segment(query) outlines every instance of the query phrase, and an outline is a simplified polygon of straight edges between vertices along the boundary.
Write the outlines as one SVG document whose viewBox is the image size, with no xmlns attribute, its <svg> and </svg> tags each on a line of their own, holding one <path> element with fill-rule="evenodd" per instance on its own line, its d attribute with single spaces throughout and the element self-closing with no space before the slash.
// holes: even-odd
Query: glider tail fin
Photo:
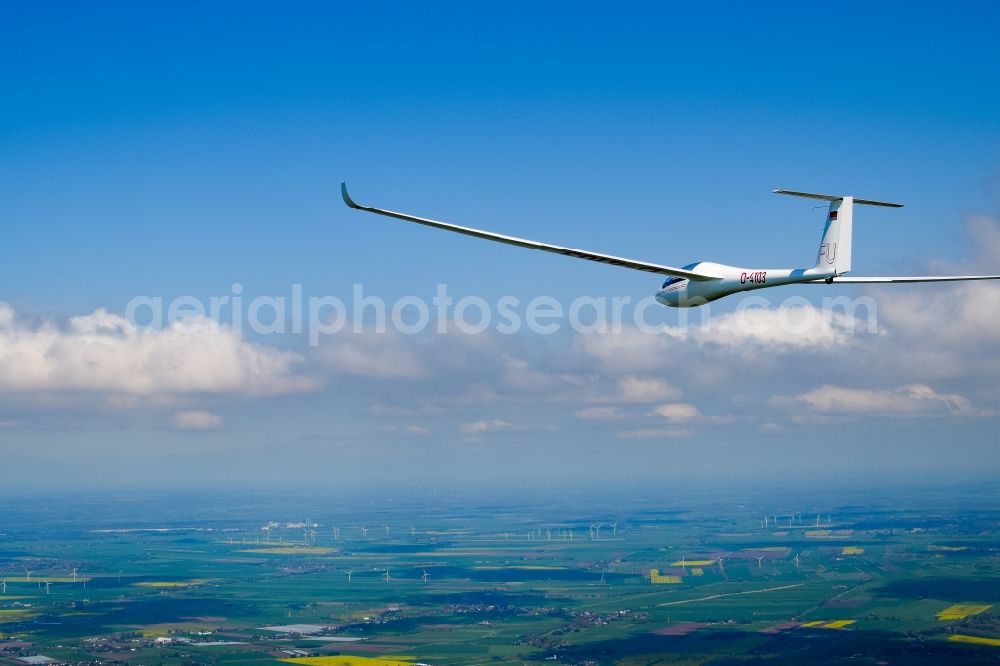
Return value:
<svg viewBox="0 0 1000 666">
<path fill-rule="evenodd" d="M 816 269 L 825 273 L 839 275 L 851 271 L 853 204 L 860 204 L 896 208 L 902 207 L 902 204 L 856 198 L 851 196 L 830 195 L 787 190 L 774 190 L 775 193 L 828 201 L 829 205 L 827 218 L 816 261 Z"/>
<path fill-rule="evenodd" d="M 824 230 L 818 252 L 816 263 L 816 268 L 824 272 L 829 272 L 838 275 L 851 271 L 852 228 L 854 199 L 848 195 L 837 200 L 830 202 Z"/>
</svg>

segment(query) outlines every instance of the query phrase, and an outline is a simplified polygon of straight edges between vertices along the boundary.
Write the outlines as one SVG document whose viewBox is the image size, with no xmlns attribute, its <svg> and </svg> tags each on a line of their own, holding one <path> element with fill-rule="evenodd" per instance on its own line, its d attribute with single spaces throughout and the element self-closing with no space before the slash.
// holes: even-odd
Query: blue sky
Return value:
<svg viewBox="0 0 1000 666">
<path fill-rule="evenodd" d="M 187 385 L 141 362 L 120 372 L 148 375 L 141 387 L 80 350 L 96 341 L 46 336 L 101 308 L 118 317 L 135 295 L 207 299 L 243 284 L 245 296 L 286 295 L 296 282 L 309 294 L 349 297 L 354 283 L 390 301 L 410 294 L 429 298 L 441 282 L 457 297 L 647 296 L 658 286 L 655 276 L 498 246 L 351 212 L 339 201 L 338 182 L 347 179 L 357 200 L 474 226 L 672 265 L 701 260 L 760 266 L 808 265 L 814 256 L 823 217 L 809 203 L 770 195 L 776 186 L 904 201 L 901 212 L 867 208 L 856 215 L 854 266 L 857 274 L 999 270 L 996 219 L 1000 206 L 1000 54 L 994 36 L 1000 7 L 985 2 L 948 6 L 926 3 L 860 3 L 837 6 L 656 3 L 583 8 L 577 3 L 295 4 L 20 4 L 0 9 L 0 298 L 11 310 L 0 404 L 0 447 L 23 478 L 71 478 L 80 465 L 153 480 L 197 457 L 246 479 L 265 462 L 290 476 L 316 464 L 378 465 L 391 477 L 432 465 L 439 476 L 550 470 L 579 459 L 566 474 L 587 477 L 613 452 L 626 475 L 648 466 L 713 475 L 752 470 L 798 473 L 820 459 L 851 473 L 865 468 L 830 455 L 831 445 L 917 470 L 995 468 L 996 388 L 995 290 L 931 286 L 842 293 L 876 298 L 885 335 L 859 336 L 825 330 L 815 343 L 693 338 L 671 346 L 630 338 L 600 344 L 570 336 L 485 336 L 482 342 L 366 335 L 311 349 L 300 335 L 255 336 L 234 342 L 188 336 L 168 346 L 174 365 L 206 368 L 237 344 L 235 379 Z M 699 417 L 663 424 L 655 410 L 667 403 L 695 406 Z M 822 293 L 812 287 L 769 293 L 775 318 L 785 296 L 802 295 L 818 305 Z M 25 348 L 52 362 L 20 384 Z M 654 399 L 624 398 L 630 378 L 652 382 Z M 957 432 L 961 442 L 949 463 L 936 447 Z M 915 328 L 948 326 L 943 342 Z M 881 401 L 882 410 L 849 410 L 847 406 Z M 657 320 L 675 326 L 677 313 L 663 310 Z M 739 305 L 735 300 L 712 311 L 723 317 Z M 816 360 L 830 372 L 802 370 Z M 830 386 L 850 394 L 809 393 Z"/>
</svg>

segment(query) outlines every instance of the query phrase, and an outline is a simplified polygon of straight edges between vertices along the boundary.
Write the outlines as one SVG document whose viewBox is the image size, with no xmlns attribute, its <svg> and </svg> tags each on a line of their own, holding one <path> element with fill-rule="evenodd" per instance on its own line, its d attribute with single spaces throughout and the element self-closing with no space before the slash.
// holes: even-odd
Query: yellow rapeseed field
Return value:
<svg viewBox="0 0 1000 666">
<path fill-rule="evenodd" d="M 991 605 L 975 604 L 955 604 L 937 613 L 936 618 L 941 621 L 956 620 L 960 620 L 972 615 L 976 615 L 982 613 L 991 608 Z"/>
<path fill-rule="evenodd" d="M 281 661 L 286 663 L 301 664 L 315 666 L 413 666 L 413 662 L 402 661 L 394 659 L 379 658 L 347 655 L 339 655 L 337 656 L 302 657 L 283 659 Z"/>
<path fill-rule="evenodd" d="M 810 628 L 841 629 L 855 623 L 855 620 L 835 620 L 831 621 L 827 620 L 816 620 L 807 622 L 801 624 L 801 627 Z"/>
<path fill-rule="evenodd" d="M 950 641 L 1000 647 L 1000 639 L 960 634 L 953 634 L 947 638 Z"/>
<path fill-rule="evenodd" d="M 654 584 L 678 584 L 682 582 L 681 577 L 674 575 L 662 575 L 659 573 L 659 569 L 650 569 L 650 581 Z"/>
<path fill-rule="evenodd" d="M 823 624 L 823 628 L 832 629 L 840 629 L 852 624 L 856 622 L 855 620 L 837 620 L 835 621 L 829 622 L 824 625 Z"/>
<path fill-rule="evenodd" d="M 191 580 L 173 581 L 144 581 L 133 583 L 133 585 L 138 587 L 159 588 L 171 588 L 182 587 L 205 584 L 209 579 L 189 579 Z"/>
<path fill-rule="evenodd" d="M 715 564 L 715 560 L 707 559 L 703 559 L 699 560 L 688 560 L 672 562 L 670 566 L 681 567 L 701 567 L 710 566 Z"/>
<path fill-rule="evenodd" d="M 864 548 L 857 547 L 853 546 L 844 547 L 841 551 L 842 555 L 860 555 L 864 553 Z"/>
<path fill-rule="evenodd" d="M 38 613 L 31 610 L 18 608 L 20 609 L 0 609 L 0 622 L 12 622 L 30 618 L 38 615 Z"/>
</svg>

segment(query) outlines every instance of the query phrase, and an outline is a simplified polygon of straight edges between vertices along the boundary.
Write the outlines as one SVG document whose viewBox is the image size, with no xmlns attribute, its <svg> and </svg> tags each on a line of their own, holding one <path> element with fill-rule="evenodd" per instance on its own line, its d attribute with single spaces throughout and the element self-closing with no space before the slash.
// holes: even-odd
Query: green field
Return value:
<svg viewBox="0 0 1000 666">
<path fill-rule="evenodd" d="M 354 656 L 325 663 L 379 664 L 381 660 L 442 664 L 597 663 L 601 664 L 710 663 L 978 663 L 1000 659 L 1000 569 L 995 562 L 1000 537 L 994 532 L 992 496 L 979 490 L 974 512 L 956 498 L 953 507 L 852 496 L 848 503 L 829 493 L 813 506 L 796 496 L 607 497 L 581 512 L 581 501 L 543 497 L 520 500 L 416 497 L 402 508 L 370 503 L 365 511 L 348 510 L 349 498 L 214 498 L 212 511 L 193 498 L 175 498 L 169 510 L 155 509 L 162 498 L 140 498 L 127 508 L 98 498 L 44 498 L 17 498 L 14 505 L 25 529 L 8 528 L 0 545 L 0 573 L 7 583 L 0 600 L 0 663 L 19 663 L 16 658 L 42 654 L 62 662 L 274 664 L 289 658 Z M 651 583 L 650 568 L 677 578 L 677 583 Z M 314 527 L 292 527 L 303 515 L 317 516 Z"/>
</svg>

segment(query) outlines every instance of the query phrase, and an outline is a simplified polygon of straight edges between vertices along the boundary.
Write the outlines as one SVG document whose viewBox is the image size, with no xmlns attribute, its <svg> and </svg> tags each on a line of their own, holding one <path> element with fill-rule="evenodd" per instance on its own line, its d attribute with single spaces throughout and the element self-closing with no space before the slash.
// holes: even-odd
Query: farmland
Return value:
<svg viewBox="0 0 1000 666">
<path fill-rule="evenodd" d="M 552 662 L 577 664 L 732 663 L 980 663 L 1000 660 L 1000 579 L 996 492 L 990 488 L 900 488 L 893 491 L 834 487 L 821 492 L 736 490 L 672 493 L 656 489 L 578 493 L 523 489 L 516 493 L 417 491 L 374 497 L 363 489 L 331 495 L 135 493 L 126 501 L 86 494 L 4 496 L 5 520 L 0 531 L 0 664 L 40 655 L 65 663 L 182 664 L 503 664 Z"/>
</svg>

